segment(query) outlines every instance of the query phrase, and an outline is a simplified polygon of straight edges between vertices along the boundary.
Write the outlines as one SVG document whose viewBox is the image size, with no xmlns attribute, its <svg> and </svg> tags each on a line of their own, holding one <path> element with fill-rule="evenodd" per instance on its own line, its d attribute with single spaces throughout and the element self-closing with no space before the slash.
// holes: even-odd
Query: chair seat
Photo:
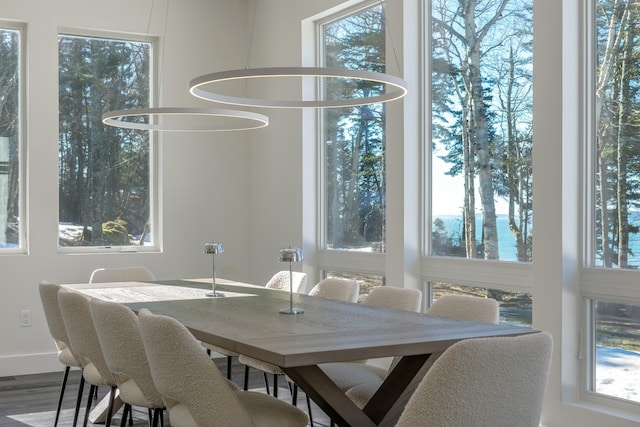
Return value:
<svg viewBox="0 0 640 427">
<path fill-rule="evenodd" d="M 284 374 L 280 367 L 245 355 L 240 355 L 238 361 L 243 364 L 263 371 L 272 374 Z"/>
<path fill-rule="evenodd" d="M 120 391 L 120 396 L 123 401 L 133 406 L 139 406 L 147 408 L 164 408 L 164 403 L 159 395 L 157 401 L 150 401 L 146 398 L 141 390 L 134 380 L 130 379 L 119 383 L 118 388 Z"/>
<path fill-rule="evenodd" d="M 59 350 L 58 355 L 58 359 L 64 366 L 68 366 L 76 368 L 82 368 L 81 364 L 74 355 L 68 347 Z"/>
<path fill-rule="evenodd" d="M 83 372 L 83 376 L 86 382 L 93 385 L 98 386 L 112 386 L 116 384 L 114 378 L 105 378 L 99 373 L 97 367 L 92 363 L 90 362 L 84 366 Z"/>
<path fill-rule="evenodd" d="M 381 367 L 359 362 L 341 362 L 339 363 L 331 363 L 319 365 L 320 367 L 336 384 L 341 390 L 345 392 L 360 384 L 380 384 L 386 377 L 388 370 Z"/>
<path fill-rule="evenodd" d="M 371 381 L 357 385 L 347 390 L 346 395 L 351 400 L 360 408 L 364 408 L 370 399 L 375 393 L 381 385 L 382 381 L 378 380 L 379 381 Z"/>
</svg>

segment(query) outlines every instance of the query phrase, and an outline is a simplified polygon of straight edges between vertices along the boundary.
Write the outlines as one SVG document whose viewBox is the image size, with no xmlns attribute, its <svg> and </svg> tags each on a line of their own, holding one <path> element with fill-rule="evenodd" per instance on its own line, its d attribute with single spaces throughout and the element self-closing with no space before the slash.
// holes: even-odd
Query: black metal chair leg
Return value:
<svg viewBox="0 0 640 427">
<path fill-rule="evenodd" d="M 230 380 L 231 380 L 232 374 L 232 356 L 227 356 L 227 379 Z"/>
<path fill-rule="evenodd" d="M 274 397 L 278 398 L 278 374 L 273 374 L 273 378 L 274 384 L 273 382 Z"/>
<path fill-rule="evenodd" d="M 266 372 L 263 372 L 264 381 L 265 383 L 266 393 L 269 394 L 270 394 L 268 379 L 268 376 Z"/>
<path fill-rule="evenodd" d="M 94 397 L 95 389 L 96 385 L 91 385 L 90 388 L 85 414 L 84 416 L 83 427 L 87 427 L 88 419 L 91 408 L 91 405 Z"/>
<path fill-rule="evenodd" d="M 56 415 L 54 423 L 54 427 L 57 427 L 62 404 L 66 385 L 70 368 L 70 366 L 66 366 L 65 369 L 61 386 L 58 405 L 57 408 Z"/>
<path fill-rule="evenodd" d="M 245 364 L 244 384 L 244 388 L 243 386 L 244 391 L 246 391 L 248 390 L 249 372 L 249 366 Z"/>
<path fill-rule="evenodd" d="M 126 425 L 127 418 L 130 413 L 131 409 L 131 405 L 127 404 L 125 404 L 123 410 L 121 422 L 120 427 L 125 427 Z"/>
<path fill-rule="evenodd" d="M 81 375 L 78 392 L 77 396 L 76 405 L 73 422 L 73 427 L 76 427 L 81 403 L 83 390 L 85 381 L 83 376 L 81 373 Z"/>
<path fill-rule="evenodd" d="M 297 406 L 298 388 L 296 384 L 293 384 L 292 391 L 292 404 L 293 406 Z M 290 386 L 291 388 L 291 385 Z"/>
</svg>

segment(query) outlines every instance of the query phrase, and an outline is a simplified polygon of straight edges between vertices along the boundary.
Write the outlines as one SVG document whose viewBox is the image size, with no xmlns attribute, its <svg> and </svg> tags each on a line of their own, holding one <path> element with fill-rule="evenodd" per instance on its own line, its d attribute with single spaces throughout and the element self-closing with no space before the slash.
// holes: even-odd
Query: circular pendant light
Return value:
<svg viewBox="0 0 640 427">
<path fill-rule="evenodd" d="M 102 115 L 102 122 L 107 125 L 128 129 L 187 132 L 203 132 L 248 130 L 261 128 L 269 125 L 269 118 L 264 115 L 247 111 L 223 109 L 212 109 L 172 107 L 142 108 L 110 111 Z M 177 117 L 181 120 L 171 120 Z"/>
<path fill-rule="evenodd" d="M 338 68 L 312 67 L 273 67 L 271 68 L 251 68 L 218 72 L 204 75 L 192 79 L 190 83 L 190 92 L 196 97 L 211 101 L 228 104 L 257 107 L 286 108 L 333 108 L 350 107 L 391 101 L 404 97 L 407 92 L 407 83 L 401 78 L 387 74 L 367 71 Z M 228 81 L 268 78 L 277 78 L 279 77 L 298 77 L 333 78 L 348 81 L 356 81 L 383 84 L 387 87 L 384 93 L 361 97 L 332 99 L 304 100 L 265 99 L 231 96 L 208 90 L 205 86 Z"/>
</svg>

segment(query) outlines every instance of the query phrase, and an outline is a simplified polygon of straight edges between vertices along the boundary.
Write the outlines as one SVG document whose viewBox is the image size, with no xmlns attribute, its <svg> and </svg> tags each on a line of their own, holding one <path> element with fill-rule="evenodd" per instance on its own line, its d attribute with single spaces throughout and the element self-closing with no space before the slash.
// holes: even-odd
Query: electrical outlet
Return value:
<svg viewBox="0 0 640 427">
<path fill-rule="evenodd" d="M 20 313 L 20 326 L 23 327 L 31 327 L 32 323 L 31 310 L 22 310 Z"/>
</svg>

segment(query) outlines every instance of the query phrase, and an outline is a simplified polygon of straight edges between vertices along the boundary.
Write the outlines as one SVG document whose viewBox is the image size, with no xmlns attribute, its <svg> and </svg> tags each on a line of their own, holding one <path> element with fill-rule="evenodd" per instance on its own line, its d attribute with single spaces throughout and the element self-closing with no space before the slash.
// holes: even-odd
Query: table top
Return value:
<svg viewBox="0 0 640 427">
<path fill-rule="evenodd" d="M 216 291 L 228 295 L 219 299 L 204 296 L 211 288 L 211 279 L 194 280 L 157 281 L 152 283 L 122 282 L 95 284 L 66 285 L 91 296 L 124 303 L 135 311 L 146 308 L 155 313 L 173 317 L 185 325 L 197 339 L 274 364 L 283 368 L 388 356 L 440 353 L 459 340 L 478 337 L 517 335 L 533 332 L 530 328 L 447 319 L 421 314 L 338 301 L 300 294 L 293 294 L 293 306 L 304 309 L 304 314 L 290 315 L 278 313 L 280 309 L 289 307 L 289 293 L 220 279 L 216 281 Z"/>
</svg>

